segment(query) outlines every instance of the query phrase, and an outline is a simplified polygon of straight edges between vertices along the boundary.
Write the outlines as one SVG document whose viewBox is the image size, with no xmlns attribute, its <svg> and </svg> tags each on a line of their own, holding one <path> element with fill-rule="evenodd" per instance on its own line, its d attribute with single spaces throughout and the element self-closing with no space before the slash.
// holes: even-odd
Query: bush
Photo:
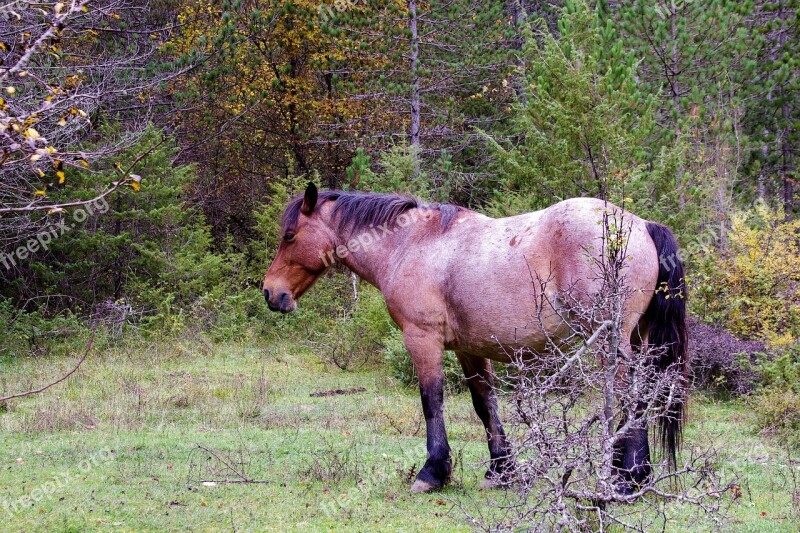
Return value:
<svg viewBox="0 0 800 533">
<path fill-rule="evenodd" d="M 749 404 L 755 415 L 757 427 L 763 431 L 775 435 L 783 442 L 791 446 L 800 446 L 800 393 L 790 389 L 784 390 L 772 387 L 764 389 L 750 399 Z"/>
<path fill-rule="evenodd" d="M 715 255 L 710 256 L 700 265 L 697 275 L 691 280 L 697 297 L 692 299 L 692 310 L 703 317 L 720 323 L 734 334 L 745 338 L 762 340 L 772 348 L 782 350 L 796 343 L 800 335 L 800 220 L 786 222 L 782 212 L 774 212 L 760 204 L 754 210 L 734 216 L 727 248 Z"/>
<path fill-rule="evenodd" d="M 334 278 L 329 277 L 325 279 L 322 300 L 329 302 L 334 301 L 338 303 L 331 311 L 330 319 L 321 323 L 321 327 L 313 332 L 309 343 L 316 353 L 323 361 L 334 365 L 343 370 L 349 370 L 361 367 L 371 361 L 373 356 L 380 353 L 384 337 L 391 331 L 392 325 L 381 294 L 374 288 L 366 286 L 360 292 L 358 299 L 354 300 L 352 290 L 350 286 L 342 286 L 342 279 L 349 285 L 350 278 L 336 274 Z"/>
<path fill-rule="evenodd" d="M 800 344 L 796 344 L 782 354 L 772 358 L 763 360 L 759 367 L 762 383 L 766 388 L 782 390 L 790 390 L 796 393 L 800 394 Z"/>
<path fill-rule="evenodd" d="M 749 403 L 755 416 L 755 423 L 758 429 L 774 435 L 783 442 L 791 446 L 800 446 L 800 344 L 796 344 L 775 357 L 762 359 L 758 368 L 760 374 L 762 387 L 757 393 L 750 398 Z"/>
<path fill-rule="evenodd" d="M 758 384 L 760 378 L 757 368 L 759 359 L 764 360 L 765 345 L 757 341 L 742 341 L 721 328 L 704 323 L 694 318 L 690 318 L 688 323 L 689 327 L 689 351 L 691 358 L 692 385 L 696 388 L 707 390 L 715 394 L 740 396 L 752 393 Z"/>
</svg>

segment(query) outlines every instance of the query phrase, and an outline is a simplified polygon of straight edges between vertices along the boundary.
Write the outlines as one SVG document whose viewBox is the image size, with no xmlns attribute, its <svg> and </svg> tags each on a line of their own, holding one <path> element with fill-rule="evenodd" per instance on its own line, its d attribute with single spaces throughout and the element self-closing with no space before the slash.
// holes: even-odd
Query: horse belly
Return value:
<svg viewBox="0 0 800 533">
<path fill-rule="evenodd" d="M 448 314 L 451 318 L 452 337 L 446 348 L 507 362 L 516 350 L 524 349 L 540 351 L 546 347 L 548 338 L 563 333 L 564 322 L 558 313 L 560 309 L 555 286 L 545 288 L 545 299 L 549 302 L 544 307 L 540 307 L 540 285 L 535 278 L 549 275 L 538 270 L 538 275 L 526 263 L 525 254 L 516 255 L 503 261 L 497 261 L 492 266 L 476 264 L 471 265 L 470 274 L 454 283 L 455 289 L 450 297 Z M 479 280 L 473 276 L 480 272 Z"/>
</svg>

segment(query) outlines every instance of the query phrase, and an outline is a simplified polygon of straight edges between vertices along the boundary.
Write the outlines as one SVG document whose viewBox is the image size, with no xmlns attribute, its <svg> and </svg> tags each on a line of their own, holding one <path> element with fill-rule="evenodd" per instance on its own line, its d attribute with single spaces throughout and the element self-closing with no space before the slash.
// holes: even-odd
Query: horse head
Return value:
<svg viewBox="0 0 800 533">
<path fill-rule="evenodd" d="M 333 248 L 335 235 L 320 215 L 321 208 L 317 206 L 318 194 L 317 188 L 313 183 L 309 183 L 304 195 L 295 199 L 287 208 L 283 221 L 281 242 L 276 255 L 265 276 L 262 287 L 264 296 L 270 310 L 287 314 L 296 308 L 298 300 L 329 267 L 324 258 L 326 253 Z"/>
</svg>

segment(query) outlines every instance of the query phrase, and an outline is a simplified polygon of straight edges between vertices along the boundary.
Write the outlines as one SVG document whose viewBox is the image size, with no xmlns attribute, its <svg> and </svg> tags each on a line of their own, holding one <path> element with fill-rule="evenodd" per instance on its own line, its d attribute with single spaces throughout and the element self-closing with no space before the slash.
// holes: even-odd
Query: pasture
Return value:
<svg viewBox="0 0 800 533">
<path fill-rule="evenodd" d="M 425 430 L 417 391 L 396 383 L 378 363 L 348 372 L 324 363 L 304 345 L 249 342 L 213 343 L 197 337 L 168 343 L 139 341 L 123 345 L 98 346 L 73 378 L 39 395 L 9 402 L 0 416 L 0 501 L 4 531 L 468 531 L 476 525 L 471 518 L 497 513 L 508 494 L 477 489 L 487 460 L 484 431 L 473 410 L 468 393 L 448 394 L 446 417 L 455 461 L 452 484 L 440 492 L 411 495 L 408 488 L 425 458 Z M 738 478 L 739 490 L 725 496 L 730 520 L 726 531 L 796 531 L 800 528 L 798 470 L 793 475 L 784 451 L 767 435 L 759 435 L 750 424 L 748 408 L 740 401 L 717 402 L 695 393 L 692 398 L 684 452 L 713 442 L 718 449 L 721 475 Z M 41 357 L 1 365 L 4 380 L 19 376 L 42 383 L 70 365 L 62 358 Z M 667 531 L 708 530 L 714 527 L 670 504 L 663 525 Z M 311 397 L 311 393 L 362 388 L 364 392 Z"/>
</svg>

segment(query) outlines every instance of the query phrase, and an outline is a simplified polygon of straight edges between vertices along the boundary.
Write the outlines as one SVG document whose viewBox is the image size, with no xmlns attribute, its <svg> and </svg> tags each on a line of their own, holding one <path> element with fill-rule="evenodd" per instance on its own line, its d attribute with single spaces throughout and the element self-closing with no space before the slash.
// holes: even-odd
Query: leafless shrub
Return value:
<svg viewBox="0 0 800 533">
<path fill-rule="evenodd" d="M 342 370 L 356 370 L 368 363 L 373 353 L 377 352 L 378 346 L 364 340 L 367 336 L 366 331 L 360 327 L 352 327 L 350 328 L 334 328 L 325 334 L 324 339 L 321 335 L 319 340 L 310 341 L 306 343 L 318 358 L 327 364 L 333 365 Z"/>
<path fill-rule="evenodd" d="M 603 288 L 596 294 L 581 294 L 576 285 L 568 291 L 549 291 L 549 280 L 530 274 L 541 296 L 537 321 L 544 332 L 543 317 L 556 312 L 563 318 L 563 329 L 558 339 L 549 337 L 546 348 L 535 353 L 521 349 L 508 354 L 512 362 L 498 379 L 497 393 L 508 404 L 512 439 L 511 466 L 495 481 L 511 490 L 491 496 L 490 515 L 472 516 L 474 526 L 488 530 L 579 531 L 621 529 L 644 531 L 666 523 L 669 502 L 676 502 L 682 513 L 694 509 L 720 528 L 723 518 L 724 494 L 734 485 L 723 483 L 717 474 L 715 450 L 695 447 L 673 466 L 666 441 L 660 461 L 650 461 L 646 442 L 647 428 L 674 420 L 673 405 L 686 394 L 687 386 L 682 363 L 663 367 L 662 348 L 642 346 L 633 350 L 622 336 L 626 305 L 635 291 L 625 283 L 626 233 L 624 221 L 615 216 L 604 215 L 605 235 L 600 259 L 593 259 L 593 270 Z M 648 459 L 628 469 L 618 462 L 627 439 L 640 439 L 644 434 L 645 445 L 635 449 Z"/>
<path fill-rule="evenodd" d="M 336 449 L 329 444 L 324 449 L 309 452 L 311 461 L 302 472 L 302 476 L 308 480 L 337 485 L 346 482 L 361 483 L 365 477 L 364 461 L 357 447 L 348 447 L 343 450 Z"/>
<path fill-rule="evenodd" d="M 129 317 L 135 312 L 133 308 L 126 300 L 114 300 L 108 299 L 97 305 L 91 318 L 92 327 L 104 326 L 108 331 L 112 339 L 117 340 L 122 339 L 124 327 L 128 322 Z"/>
</svg>

